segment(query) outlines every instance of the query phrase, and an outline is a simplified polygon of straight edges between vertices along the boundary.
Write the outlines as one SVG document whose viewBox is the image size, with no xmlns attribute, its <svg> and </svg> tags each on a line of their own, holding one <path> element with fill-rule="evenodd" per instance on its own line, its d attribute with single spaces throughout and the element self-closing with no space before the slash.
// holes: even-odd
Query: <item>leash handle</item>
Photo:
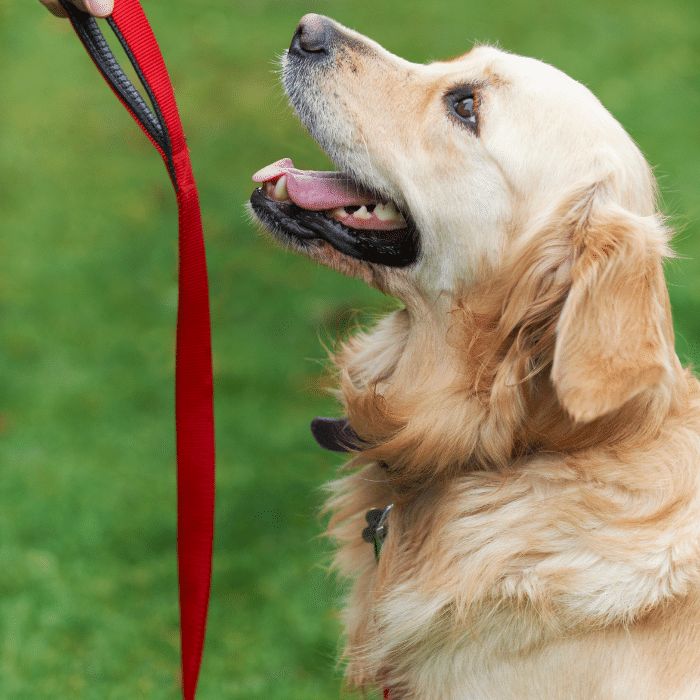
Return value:
<svg viewBox="0 0 700 700">
<path fill-rule="evenodd" d="M 116 95 L 161 154 L 176 192 L 179 216 L 179 297 L 177 323 L 175 392 L 176 414 L 178 529 L 177 533 L 181 642 L 182 688 L 184 700 L 194 700 L 204 644 L 211 581 L 214 513 L 215 467 L 213 395 L 209 301 L 204 241 L 196 185 L 172 88 L 157 42 L 138 0 L 116 0 L 113 14 L 106 19 L 130 60 L 152 104 L 150 108 L 119 65 L 94 18 L 65 0 L 60 0 L 76 32 L 99 70 Z"/>
</svg>

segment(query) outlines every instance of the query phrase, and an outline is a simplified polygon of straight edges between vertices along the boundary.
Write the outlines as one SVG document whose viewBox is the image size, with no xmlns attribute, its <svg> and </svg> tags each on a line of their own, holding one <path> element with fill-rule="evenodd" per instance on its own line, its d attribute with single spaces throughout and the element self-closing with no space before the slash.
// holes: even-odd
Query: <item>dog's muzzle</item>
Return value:
<svg viewBox="0 0 700 700">
<path fill-rule="evenodd" d="M 284 243 L 293 243 L 303 252 L 313 250 L 325 242 L 341 253 L 355 259 L 390 267 L 405 267 L 415 262 L 419 254 L 418 233 L 409 212 L 401 209 L 391 200 L 368 187 L 361 185 L 347 172 L 329 172 L 305 171 L 295 168 L 291 160 L 286 157 L 258 171 L 252 179 L 261 185 L 252 194 L 250 202 L 253 211 L 262 224 Z M 328 18 L 315 14 L 307 14 L 299 21 L 287 54 L 285 69 L 285 86 L 309 131 L 323 145 L 323 130 L 315 128 L 316 118 L 315 110 L 323 110 L 323 100 L 302 100 L 308 106 L 300 110 L 294 95 L 316 95 L 320 90 L 321 79 L 314 78 L 334 68 L 336 55 L 343 45 L 354 46 L 357 41 L 341 32 Z M 294 84 L 291 92 L 287 80 Z"/>
</svg>

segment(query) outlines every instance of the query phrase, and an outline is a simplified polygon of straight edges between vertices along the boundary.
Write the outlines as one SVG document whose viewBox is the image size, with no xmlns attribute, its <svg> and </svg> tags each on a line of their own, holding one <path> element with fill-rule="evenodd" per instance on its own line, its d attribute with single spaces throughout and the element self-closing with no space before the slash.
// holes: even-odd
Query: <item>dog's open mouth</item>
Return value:
<svg viewBox="0 0 700 700">
<path fill-rule="evenodd" d="M 324 240 L 340 252 L 357 259 L 394 267 L 404 267 L 414 262 L 418 254 L 418 241 L 415 227 L 408 214 L 401 213 L 394 203 L 386 200 L 357 184 L 346 173 L 297 170 L 290 159 L 285 158 L 265 167 L 253 175 L 253 180 L 262 184 L 251 195 L 251 206 L 261 222 L 275 233 L 283 233 L 293 238 L 301 245 L 309 244 L 313 241 Z"/>
</svg>

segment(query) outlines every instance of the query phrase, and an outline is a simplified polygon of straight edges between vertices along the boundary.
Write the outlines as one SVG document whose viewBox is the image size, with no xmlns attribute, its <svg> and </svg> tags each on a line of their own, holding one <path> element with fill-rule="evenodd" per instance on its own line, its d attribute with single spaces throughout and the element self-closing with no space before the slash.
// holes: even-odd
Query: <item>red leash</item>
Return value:
<svg viewBox="0 0 700 700">
<path fill-rule="evenodd" d="M 153 106 L 151 110 L 117 63 L 94 18 L 61 0 L 79 37 L 106 81 L 161 154 L 176 192 L 179 214 L 179 296 L 176 351 L 176 412 L 178 495 L 178 561 L 180 598 L 182 685 L 184 700 L 194 700 L 205 636 L 211 577 L 214 510 L 215 458 L 209 302 L 204 241 L 196 186 L 170 80 L 154 35 L 138 0 L 116 0 L 114 11 L 107 21 L 124 48 Z"/>
</svg>

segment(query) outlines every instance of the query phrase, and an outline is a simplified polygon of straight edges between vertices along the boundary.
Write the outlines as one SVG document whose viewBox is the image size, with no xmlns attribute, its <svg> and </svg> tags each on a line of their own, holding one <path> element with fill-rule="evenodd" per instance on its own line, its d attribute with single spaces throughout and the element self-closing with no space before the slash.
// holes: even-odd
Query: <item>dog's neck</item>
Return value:
<svg viewBox="0 0 700 700">
<path fill-rule="evenodd" d="M 470 316 L 472 309 L 444 300 L 398 311 L 381 320 L 371 332 L 358 335 L 343 345 L 335 359 L 339 371 L 340 394 L 345 404 L 350 425 L 368 448 L 362 452 L 366 460 L 386 462 L 397 479 L 411 482 L 433 478 L 439 474 L 489 469 L 511 470 L 516 463 L 538 451 L 571 453 L 591 446 L 614 445 L 629 440 L 645 439 L 658 428 L 669 408 L 650 411 L 648 397 L 630 401 L 620 409 L 588 423 L 576 423 L 560 405 L 550 379 L 552 345 L 543 344 L 533 368 L 507 364 L 515 334 L 498 348 L 490 347 L 495 320 Z M 474 323 L 471 329 L 465 328 L 465 318 Z M 433 469 L 433 474 L 426 474 L 427 465 Z"/>
</svg>

